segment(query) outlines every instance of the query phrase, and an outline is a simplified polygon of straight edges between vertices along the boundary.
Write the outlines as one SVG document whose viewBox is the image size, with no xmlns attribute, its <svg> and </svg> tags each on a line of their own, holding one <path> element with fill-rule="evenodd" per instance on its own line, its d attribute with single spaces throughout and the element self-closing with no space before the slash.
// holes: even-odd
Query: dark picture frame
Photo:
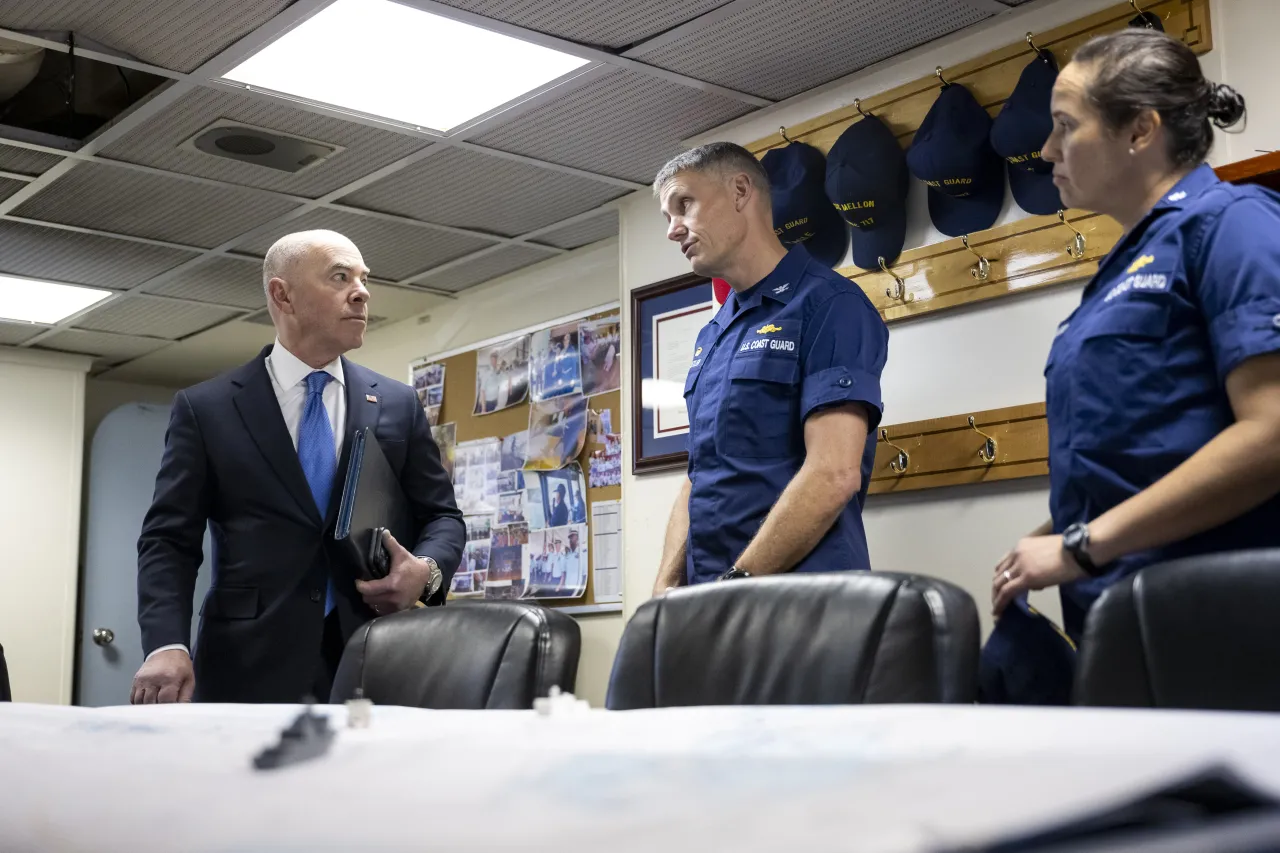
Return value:
<svg viewBox="0 0 1280 853">
<path fill-rule="evenodd" d="M 692 273 L 632 290 L 630 295 L 631 399 L 633 447 L 632 474 L 647 473 L 685 468 L 688 463 L 687 434 L 658 437 L 653 435 L 655 412 L 643 406 L 642 391 L 644 380 L 656 377 L 653 353 L 653 321 L 655 316 L 683 309 L 692 309 L 713 301 L 713 288 L 710 278 Z"/>
</svg>

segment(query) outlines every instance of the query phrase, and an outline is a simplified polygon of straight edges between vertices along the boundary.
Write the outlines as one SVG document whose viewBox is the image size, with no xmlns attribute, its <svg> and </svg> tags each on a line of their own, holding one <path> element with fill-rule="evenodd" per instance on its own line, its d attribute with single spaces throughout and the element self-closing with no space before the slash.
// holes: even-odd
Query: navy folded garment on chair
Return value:
<svg viewBox="0 0 1280 853">
<path fill-rule="evenodd" d="M 1075 645 L 1059 627 L 1028 604 L 1025 598 L 1018 598 L 1005 609 L 981 652 L 979 664 L 979 702 L 985 704 L 1044 705 L 1070 705 L 1076 653 Z"/>
</svg>

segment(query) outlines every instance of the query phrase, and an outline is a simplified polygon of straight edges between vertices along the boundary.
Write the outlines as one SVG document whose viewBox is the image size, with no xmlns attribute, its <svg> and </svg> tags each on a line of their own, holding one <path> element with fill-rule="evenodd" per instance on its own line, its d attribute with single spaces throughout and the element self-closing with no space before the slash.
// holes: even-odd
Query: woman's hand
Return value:
<svg viewBox="0 0 1280 853">
<path fill-rule="evenodd" d="M 1009 603 L 1028 590 L 1037 590 L 1087 577 L 1087 575 L 1063 548 L 1061 535 L 1026 537 L 1019 541 L 1015 549 L 1006 555 L 995 568 L 992 590 L 993 612 L 997 619 Z"/>
</svg>

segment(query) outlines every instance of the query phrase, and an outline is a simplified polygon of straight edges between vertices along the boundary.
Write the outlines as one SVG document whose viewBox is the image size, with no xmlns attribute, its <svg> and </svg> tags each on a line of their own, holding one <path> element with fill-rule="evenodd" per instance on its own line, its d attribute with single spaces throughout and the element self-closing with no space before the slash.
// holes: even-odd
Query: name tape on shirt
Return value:
<svg viewBox="0 0 1280 853">
<path fill-rule="evenodd" d="M 761 338 L 752 340 L 747 340 L 742 343 L 738 351 L 740 353 L 760 351 L 791 352 L 796 352 L 796 341 L 777 338 Z"/>
<path fill-rule="evenodd" d="M 1170 277 L 1166 273 L 1142 273 L 1129 275 L 1110 289 L 1104 299 L 1104 303 L 1108 303 L 1130 291 L 1155 292 L 1163 292 L 1168 290 L 1170 286 Z"/>
</svg>

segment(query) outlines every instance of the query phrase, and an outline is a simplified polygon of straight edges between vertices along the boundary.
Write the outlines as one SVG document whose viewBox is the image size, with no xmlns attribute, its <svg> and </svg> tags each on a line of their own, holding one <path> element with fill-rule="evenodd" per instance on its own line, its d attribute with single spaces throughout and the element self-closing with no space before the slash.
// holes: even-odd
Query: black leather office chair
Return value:
<svg viewBox="0 0 1280 853">
<path fill-rule="evenodd" d="M 980 626 L 974 600 L 957 586 L 933 578 L 895 573 L 838 572 L 733 580 L 674 590 L 643 604 L 625 629 L 611 677 L 606 705 L 614 710 L 689 705 L 920 703 L 969 703 L 975 701 Z"/>
<path fill-rule="evenodd" d="M 12 697 L 6 662 L 2 645 L 0 647 L 0 701 L 12 701 Z"/>
<path fill-rule="evenodd" d="M 580 650 L 580 630 L 575 620 L 564 614 L 529 602 L 451 602 L 447 607 L 419 608 L 372 620 L 350 637 L 335 677 L 330 701 L 340 703 L 354 696 L 357 688 L 374 703 L 438 709 L 531 709 L 535 698 L 547 695 L 553 684 L 568 693 L 574 689 Z"/>
<path fill-rule="evenodd" d="M 1280 610 L 1280 550 L 1231 552 L 1193 557 L 1149 567 L 1108 589 L 1093 606 L 1087 618 L 1075 677 L 1073 701 L 1079 705 L 1280 711 L 1280 633 L 1277 629 L 1277 614 Z"/>
</svg>

